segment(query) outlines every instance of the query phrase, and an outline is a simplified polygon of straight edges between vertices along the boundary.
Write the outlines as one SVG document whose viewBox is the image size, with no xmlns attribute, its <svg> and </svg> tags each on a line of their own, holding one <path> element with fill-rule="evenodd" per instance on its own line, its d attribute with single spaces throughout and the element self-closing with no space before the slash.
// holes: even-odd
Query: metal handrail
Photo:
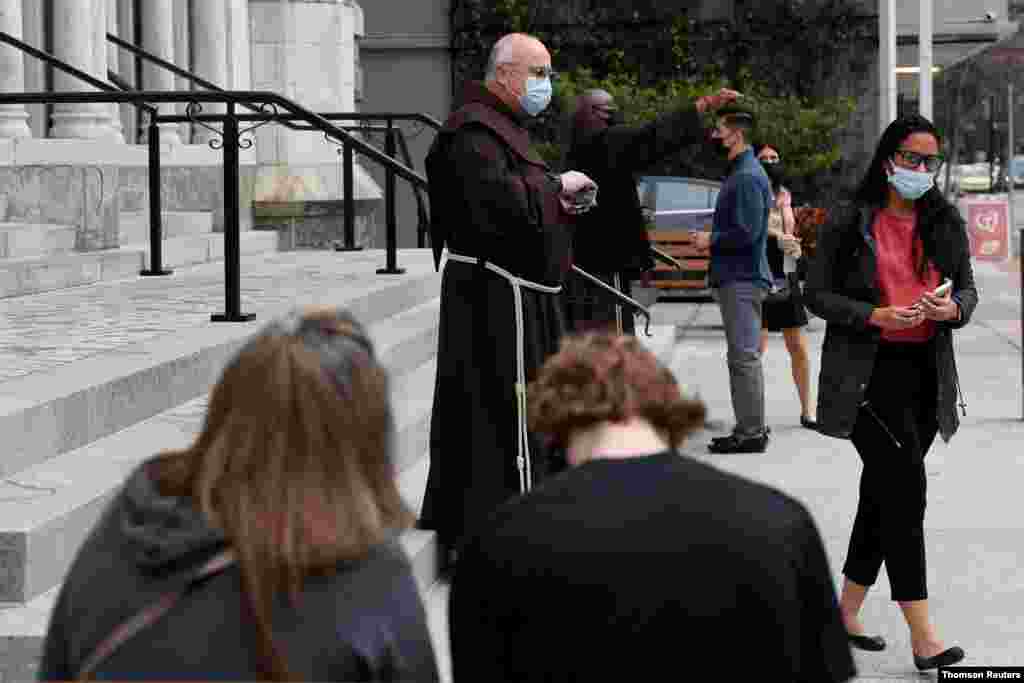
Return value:
<svg viewBox="0 0 1024 683">
<path fill-rule="evenodd" d="M 222 87 L 111 33 L 107 33 L 106 38 L 108 42 L 134 55 L 137 59 L 141 59 L 166 70 L 173 74 L 205 89 L 217 92 L 226 92 Z M 440 122 L 426 114 L 410 113 L 397 114 L 393 113 L 380 114 L 360 113 L 331 113 L 321 115 L 330 120 L 361 120 L 385 119 L 391 122 L 402 120 L 421 122 L 438 130 L 441 126 Z M 417 242 L 420 247 L 424 246 L 428 220 L 422 189 L 413 183 L 412 188 L 417 204 L 418 215 Z M 351 197 L 346 197 L 346 227 L 345 240 L 347 249 L 354 249 L 354 234 L 352 209 L 348 206 L 351 202 Z M 280 118 L 279 123 L 292 130 L 317 130 L 316 126 L 296 124 L 292 119 Z M 405 163 L 412 169 L 413 165 L 403 134 L 398 130 L 398 143 L 404 151 Z M 395 220 L 391 206 L 393 199 L 388 195 L 388 226 L 389 234 L 398 232 L 393 224 Z M 259 109 L 246 103 L 241 105 L 259 113 Z M 386 144 L 392 144 L 389 137 Z M 239 117 L 239 121 L 247 119 Z"/>
<path fill-rule="evenodd" d="M 0 42 L 5 43 L 70 75 L 104 92 L 118 92 L 118 87 L 97 78 L 71 65 L 44 51 L 38 49 L 18 39 L 6 32 L 0 31 Z M 128 102 L 154 115 L 157 113 L 156 108 L 146 103 Z"/>
<path fill-rule="evenodd" d="M 0 104 L 127 103 L 144 109 L 150 114 L 149 151 L 151 217 L 150 244 L 151 268 L 141 272 L 145 275 L 163 275 L 171 272 L 162 268 L 161 238 L 159 123 L 218 121 L 224 124 L 223 132 L 214 130 L 221 138 L 220 142 L 211 139 L 210 146 L 224 149 L 224 180 L 226 312 L 211 317 L 216 321 L 249 321 L 255 316 L 241 313 L 239 221 L 238 211 L 239 149 L 251 147 L 252 143 L 241 139 L 243 135 L 271 122 L 282 123 L 299 120 L 341 142 L 345 148 L 347 165 L 351 167 L 351 153 L 355 150 L 384 166 L 388 174 L 386 195 L 388 219 L 387 267 L 377 273 L 403 273 L 396 265 L 397 240 L 394 223 L 394 176 L 402 177 L 416 188 L 427 188 L 427 179 L 396 160 L 394 120 L 415 120 L 439 129 L 441 124 L 426 114 L 384 114 L 374 113 L 318 114 L 276 93 L 265 91 L 226 91 L 213 86 L 208 92 L 138 91 L 122 91 L 77 69 L 53 56 L 30 46 L 4 32 L 0 32 L 0 41 L 5 42 L 64 71 L 97 88 L 102 92 L 72 92 L 0 93 Z M 386 120 L 388 153 L 383 153 L 328 120 Z M 642 305 L 613 288 L 604 287 L 608 294 L 646 315 L 649 326 L 650 314 Z M 186 116 L 160 114 L 154 104 L 186 103 L 188 107 Z M 225 104 L 227 112 L 221 114 L 202 115 L 202 103 Z M 235 106 L 246 106 L 257 114 L 238 115 Z M 351 199 L 351 172 L 346 177 L 346 196 Z M 257 121 L 255 125 L 240 131 L 239 121 Z M 590 275 L 573 268 L 579 274 L 592 279 Z"/>
</svg>

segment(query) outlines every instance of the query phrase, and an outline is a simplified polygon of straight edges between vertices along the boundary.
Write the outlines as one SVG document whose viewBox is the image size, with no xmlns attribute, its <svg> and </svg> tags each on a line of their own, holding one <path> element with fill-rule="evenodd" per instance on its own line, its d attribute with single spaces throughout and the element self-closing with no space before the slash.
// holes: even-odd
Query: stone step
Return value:
<svg viewBox="0 0 1024 683">
<path fill-rule="evenodd" d="M 67 225 L 45 224 L 0 223 L 0 259 L 15 258 L 40 257 L 74 251 L 76 242 L 76 227 Z"/>
<path fill-rule="evenodd" d="M 224 235 L 220 233 L 206 233 L 208 234 L 185 235 L 162 240 L 162 267 L 171 269 L 211 262 L 224 260 Z M 240 252 L 243 256 L 247 255 L 278 251 L 279 239 L 277 232 L 245 231 L 240 233 Z M 121 250 L 141 253 L 140 268 L 150 266 L 150 250 L 148 241 L 136 243 L 122 243 Z"/>
<path fill-rule="evenodd" d="M 63 578 L 80 545 L 130 471 L 155 454 L 155 443 L 161 450 L 187 447 L 201 430 L 207 402 L 205 395 L 78 449 L 63 454 L 20 472 L 0 484 L 0 602 L 19 603 L 29 601 L 48 590 Z M 417 394 L 403 394 L 419 411 L 404 406 L 395 416 L 397 437 L 396 456 L 403 470 L 412 467 L 424 456 L 429 425 L 430 400 L 416 400 Z M 419 368 L 403 374 L 413 376 L 411 382 L 397 382 L 404 392 L 433 392 L 433 373 L 422 373 Z M 422 381 L 422 375 L 431 379 L 429 383 Z"/>
<path fill-rule="evenodd" d="M 0 476 L 6 476 L 88 444 L 206 393 L 226 363 L 261 323 L 298 303 L 282 296 L 282 303 L 251 309 L 258 317 L 253 323 L 208 324 L 176 334 L 166 334 L 50 370 L 0 382 L 0 430 L 6 441 L 5 455 L 0 461 Z M 397 376 L 422 364 L 434 350 L 425 340 L 435 338 L 437 321 L 430 303 L 439 296 L 439 278 L 433 273 L 351 282 L 338 291 L 323 291 L 324 302 L 346 307 L 367 326 L 376 339 L 396 338 L 381 343 L 381 357 Z M 405 313 L 399 322 L 387 319 Z"/>
<path fill-rule="evenodd" d="M 398 435 L 396 447 L 396 469 L 401 472 L 415 465 L 421 454 L 428 450 L 430 426 L 436 371 L 436 357 L 394 382 L 392 390 L 392 403 L 395 413 L 395 423 L 403 427 Z"/>
<path fill-rule="evenodd" d="M 90 252 L 77 252 L 20 258 L 0 259 L 0 298 L 14 297 L 53 291 L 105 281 L 116 280 L 137 276 L 140 269 L 141 259 L 140 252 L 113 249 Z"/>
<path fill-rule="evenodd" d="M 161 228 L 163 240 L 187 236 L 192 236 L 213 233 L 213 213 L 209 211 L 170 211 L 162 213 Z M 149 215 L 148 211 L 121 211 L 119 218 L 120 245 L 133 244 L 141 244 L 149 241 Z"/>
</svg>

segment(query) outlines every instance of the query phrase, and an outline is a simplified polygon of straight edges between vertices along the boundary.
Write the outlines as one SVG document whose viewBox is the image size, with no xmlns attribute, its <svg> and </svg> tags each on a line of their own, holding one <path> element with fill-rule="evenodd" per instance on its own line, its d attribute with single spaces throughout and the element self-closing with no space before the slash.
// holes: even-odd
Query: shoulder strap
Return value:
<svg viewBox="0 0 1024 683">
<path fill-rule="evenodd" d="M 231 550 L 224 550 L 190 573 L 183 587 L 165 594 L 154 603 L 144 608 L 134 616 L 118 625 L 91 653 L 84 661 L 78 672 L 77 680 L 90 680 L 96 668 L 118 648 L 137 634 L 157 621 L 171 609 L 180 599 L 185 594 L 202 581 L 226 569 L 236 561 Z"/>
</svg>

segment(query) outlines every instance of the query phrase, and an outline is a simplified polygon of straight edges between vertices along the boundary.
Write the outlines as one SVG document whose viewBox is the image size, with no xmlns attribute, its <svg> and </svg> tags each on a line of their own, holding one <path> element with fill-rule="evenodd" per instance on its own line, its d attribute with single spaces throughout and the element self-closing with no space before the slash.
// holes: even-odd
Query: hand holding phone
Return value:
<svg viewBox="0 0 1024 683">
<path fill-rule="evenodd" d="M 947 279 L 933 291 L 925 294 L 915 306 L 918 310 L 922 311 L 926 319 L 937 321 L 955 320 L 959 315 L 959 305 L 951 299 L 952 282 Z"/>
</svg>

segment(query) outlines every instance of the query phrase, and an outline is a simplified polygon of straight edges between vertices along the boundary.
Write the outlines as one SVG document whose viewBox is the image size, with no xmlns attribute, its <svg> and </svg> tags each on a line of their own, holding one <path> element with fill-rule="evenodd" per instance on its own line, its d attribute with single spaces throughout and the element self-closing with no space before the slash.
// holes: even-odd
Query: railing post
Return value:
<svg viewBox="0 0 1024 683">
<path fill-rule="evenodd" d="M 403 274 L 406 270 L 397 268 L 397 223 L 395 194 L 396 190 L 396 180 L 394 171 L 389 168 L 386 172 L 385 200 L 386 206 L 386 268 L 376 270 L 378 274 Z M 393 160 L 396 156 L 396 148 L 393 119 L 388 117 L 386 135 L 386 154 Z"/>
<path fill-rule="evenodd" d="M 170 275 L 173 271 L 162 268 L 162 189 L 160 143 L 160 130 L 155 112 L 149 115 L 149 123 L 147 131 L 148 159 L 149 216 L 150 268 L 139 271 L 141 276 L 161 276 Z"/>
<path fill-rule="evenodd" d="M 225 291 L 226 300 L 225 313 L 211 316 L 213 322 L 244 322 L 253 320 L 255 315 L 241 313 L 240 270 L 240 228 L 239 205 L 239 178 L 240 174 L 239 145 L 240 141 L 238 121 L 235 115 L 235 102 L 228 102 L 223 127 L 224 223 Z"/>
<path fill-rule="evenodd" d="M 354 152 L 351 145 L 346 142 L 343 145 L 343 168 L 344 172 L 343 189 L 344 211 L 344 243 L 342 247 L 336 247 L 336 251 L 358 251 L 363 248 L 355 245 L 355 216 L 354 193 Z"/>
</svg>

